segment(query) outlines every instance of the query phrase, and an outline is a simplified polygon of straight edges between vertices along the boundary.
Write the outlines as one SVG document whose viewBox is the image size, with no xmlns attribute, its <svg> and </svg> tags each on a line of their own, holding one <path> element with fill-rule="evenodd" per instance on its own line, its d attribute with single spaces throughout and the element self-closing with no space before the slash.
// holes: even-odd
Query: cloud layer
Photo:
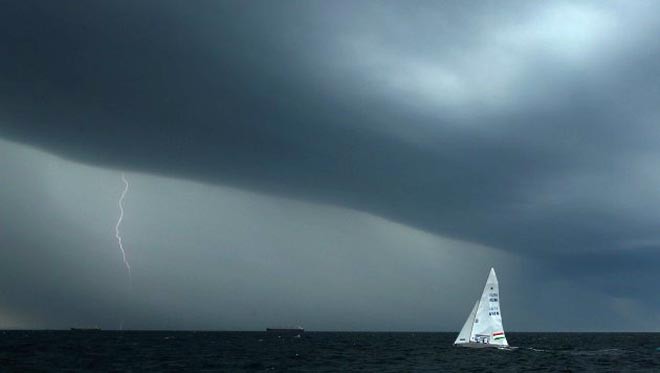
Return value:
<svg viewBox="0 0 660 373">
<path fill-rule="evenodd" d="M 219 185 L 363 213 L 419 231 L 492 248 L 520 258 L 564 291 L 577 287 L 596 300 L 652 313 L 660 307 L 654 299 L 658 253 L 657 213 L 660 197 L 655 167 L 659 160 L 658 81 L 657 6 L 654 2 L 555 2 L 550 4 L 514 2 L 470 6 L 461 2 L 361 3 L 290 2 L 277 4 L 200 1 L 193 5 L 167 1 L 156 3 L 119 1 L 91 6 L 72 1 L 50 3 L 23 1 L 8 5 L 0 17 L 7 30 L 0 38 L 0 101 L 0 135 L 95 167 L 123 169 Z M 384 255 L 375 246 L 370 255 Z"/>
</svg>

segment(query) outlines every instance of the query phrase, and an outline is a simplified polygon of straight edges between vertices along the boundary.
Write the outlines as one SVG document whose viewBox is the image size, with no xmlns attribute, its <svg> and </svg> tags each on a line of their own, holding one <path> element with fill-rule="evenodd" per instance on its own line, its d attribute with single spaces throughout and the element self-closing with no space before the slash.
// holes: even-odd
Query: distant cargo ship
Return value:
<svg viewBox="0 0 660 373">
<path fill-rule="evenodd" d="M 278 333 L 295 334 L 299 334 L 304 332 L 304 328 L 300 327 L 296 327 L 292 328 L 267 328 L 266 331 L 270 333 Z"/>
<path fill-rule="evenodd" d="M 71 329 L 70 327 L 70 331 L 101 331 L 101 328 L 97 327 L 89 328 L 76 328 L 72 327 Z"/>
</svg>

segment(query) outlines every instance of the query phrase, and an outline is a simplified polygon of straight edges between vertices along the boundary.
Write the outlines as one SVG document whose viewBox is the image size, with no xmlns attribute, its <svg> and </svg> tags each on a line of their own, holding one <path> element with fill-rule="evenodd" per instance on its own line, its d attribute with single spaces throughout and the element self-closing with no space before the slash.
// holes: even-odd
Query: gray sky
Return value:
<svg viewBox="0 0 660 373">
<path fill-rule="evenodd" d="M 0 143 L 0 327 L 63 327 L 89 325 L 179 329 L 261 329 L 268 326 L 301 324 L 316 330 L 458 330 L 493 265 L 501 282 L 505 328 L 513 330 L 647 330 L 660 321 L 658 291 L 660 192 L 657 165 L 660 160 L 660 89 L 658 3 L 649 1 L 466 2 L 242 2 L 116 1 L 91 4 L 78 1 L 5 1 L 0 18 Z M 131 184 L 121 231 L 134 274 L 131 288 L 114 237 L 123 170 Z"/>
</svg>

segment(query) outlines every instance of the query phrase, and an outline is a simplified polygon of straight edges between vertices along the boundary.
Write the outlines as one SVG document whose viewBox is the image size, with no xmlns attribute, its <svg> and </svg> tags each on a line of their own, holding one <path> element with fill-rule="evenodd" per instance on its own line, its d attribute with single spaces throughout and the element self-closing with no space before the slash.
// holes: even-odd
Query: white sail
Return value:
<svg viewBox="0 0 660 373">
<path fill-rule="evenodd" d="M 473 308 L 474 318 L 471 314 L 468 320 L 473 319 L 467 343 L 459 340 L 466 337 L 462 336 L 467 326 L 464 326 L 455 344 L 475 345 L 481 347 L 491 346 L 498 347 L 508 346 L 502 323 L 502 319 L 499 298 L 499 284 L 494 269 L 491 269 L 481 296 L 476 305 L 476 312 Z"/>
<path fill-rule="evenodd" d="M 475 304 L 466 321 L 457 338 L 454 343 L 456 344 L 465 343 L 469 343 L 475 318 L 479 303 L 479 299 Z"/>
</svg>

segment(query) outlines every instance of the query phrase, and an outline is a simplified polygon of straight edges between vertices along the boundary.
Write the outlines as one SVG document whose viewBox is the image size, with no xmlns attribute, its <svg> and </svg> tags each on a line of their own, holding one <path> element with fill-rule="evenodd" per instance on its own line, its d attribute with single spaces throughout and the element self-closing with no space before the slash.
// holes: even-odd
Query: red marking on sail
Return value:
<svg viewBox="0 0 660 373">
<path fill-rule="evenodd" d="M 503 332 L 497 332 L 493 333 L 493 336 L 502 335 L 505 333 Z"/>
</svg>

